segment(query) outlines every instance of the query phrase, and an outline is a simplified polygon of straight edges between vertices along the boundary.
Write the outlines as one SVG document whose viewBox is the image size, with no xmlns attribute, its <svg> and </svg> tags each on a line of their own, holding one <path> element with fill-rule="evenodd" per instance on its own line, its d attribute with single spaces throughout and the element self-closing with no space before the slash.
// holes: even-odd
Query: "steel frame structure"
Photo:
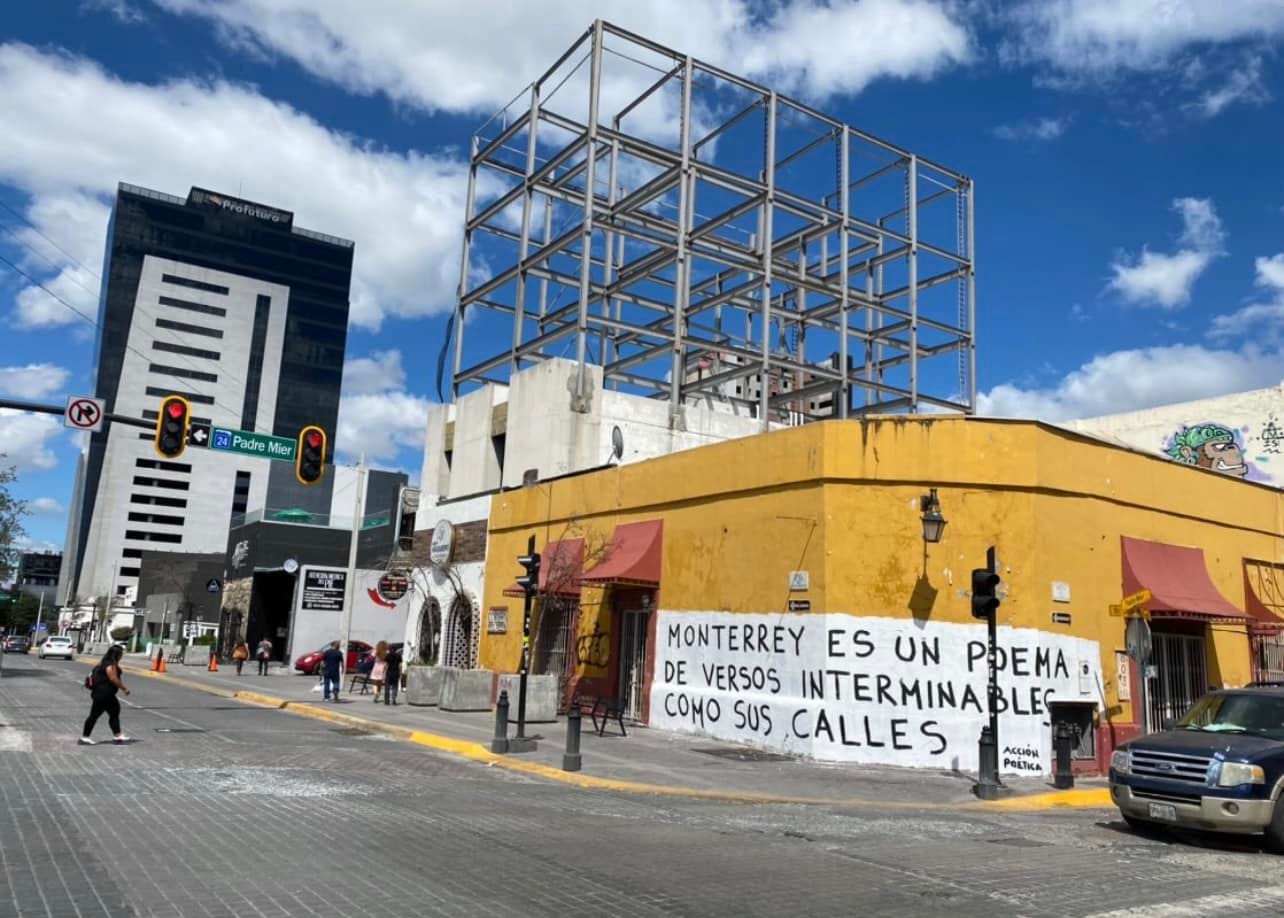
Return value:
<svg viewBox="0 0 1284 918">
<path fill-rule="evenodd" d="M 573 349 L 577 367 L 571 401 L 581 411 L 591 395 L 586 365 L 600 364 L 605 385 L 669 401 L 671 422 L 680 426 L 683 404 L 700 396 L 735 402 L 768 425 L 788 410 L 795 419 L 941 409 L 972 414 L 975 408 L 975 278 L 972 180 L 758 84 L 598 20 L 559 60 L 473 135 L 455 322 L 452 396 L 487 382 L 505 383 L 514 371 Z M 481 314 L 511 325 L 511 345 L 496 353 L 494 321 L 485 332 Z M 807 400 L 832 395 L 827 412 L 809 412 Z M 760 392 L 736 385 L 756 376 Z M 709 373 L 692 374 L 693 363 L 701 358 Z M 484 349 L 466 347 L 466 330 Z"/>
</svg>

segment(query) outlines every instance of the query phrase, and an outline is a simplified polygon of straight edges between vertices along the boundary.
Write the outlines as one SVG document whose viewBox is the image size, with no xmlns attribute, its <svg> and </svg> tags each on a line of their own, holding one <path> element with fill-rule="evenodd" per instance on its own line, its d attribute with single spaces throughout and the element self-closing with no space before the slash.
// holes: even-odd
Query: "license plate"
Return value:
<svg viewBox="0 0 1284 918">
<path fill-rule="evenodd" d="M 1175 806 L 1166 804 L 1154 803 L 1149 803 L 1149 816 L 1152 818 L 1167 821 L 1176 821 L 1177 816 Z"/>
</svg>

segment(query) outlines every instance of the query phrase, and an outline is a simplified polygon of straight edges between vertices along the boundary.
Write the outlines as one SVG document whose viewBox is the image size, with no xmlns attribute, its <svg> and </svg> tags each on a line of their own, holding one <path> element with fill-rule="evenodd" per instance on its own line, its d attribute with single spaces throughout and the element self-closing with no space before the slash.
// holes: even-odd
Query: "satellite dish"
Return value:
<svg viewBox="0 0 1284 918">
<path fill-rule="evenodd" d="M 611 435 L 612 445 L 612 456 L 618 462 L 622 457 L 624 449 L 624 442 L 623 433 L 618 425 L 613 427 Z"/>
</svg>

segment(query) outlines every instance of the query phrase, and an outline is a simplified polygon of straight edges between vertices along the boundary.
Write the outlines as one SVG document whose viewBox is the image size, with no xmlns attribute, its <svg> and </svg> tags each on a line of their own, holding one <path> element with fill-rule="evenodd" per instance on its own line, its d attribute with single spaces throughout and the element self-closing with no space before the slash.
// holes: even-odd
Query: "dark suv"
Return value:
<svg viewBox="0 0 1284 918">
<path fill-rule="evenodd" d="M 1264 833 L 1268 848 L 1284 855 L 1284 683 L 1257 683 L 1245 688 L 1214 691 L 1200 699 L 1174 728 L 1126 742 L 1113 752 L 1109 776 L 1112 798 L 1129 826 L 1168 825 L 1239 834 Z"/>
</svg>

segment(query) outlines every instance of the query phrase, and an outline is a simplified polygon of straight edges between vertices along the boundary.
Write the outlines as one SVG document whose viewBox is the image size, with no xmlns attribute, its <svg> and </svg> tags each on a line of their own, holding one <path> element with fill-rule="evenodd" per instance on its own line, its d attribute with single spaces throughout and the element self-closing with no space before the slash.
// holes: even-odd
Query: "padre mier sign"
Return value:
<svg viewBox="0 0 1284 918">
<path fill-rule="evenodd" d="M 706 735 L 824 760 L 976 770 L 980 728 L 988 721 L 986 626 L 832 614 L 796 616 L 660 611 L 656 631 L 657 654 L 650 699 L 651 726 Z M 1031 629 L 998 628 L 1000 771 L 1010 774 L 1043 774 L 1052 771 L 1050 704 L 1056 702 L 1096 703 L 1100 664 L 1099 644 L 1093 641 Z"/>
</svg>

